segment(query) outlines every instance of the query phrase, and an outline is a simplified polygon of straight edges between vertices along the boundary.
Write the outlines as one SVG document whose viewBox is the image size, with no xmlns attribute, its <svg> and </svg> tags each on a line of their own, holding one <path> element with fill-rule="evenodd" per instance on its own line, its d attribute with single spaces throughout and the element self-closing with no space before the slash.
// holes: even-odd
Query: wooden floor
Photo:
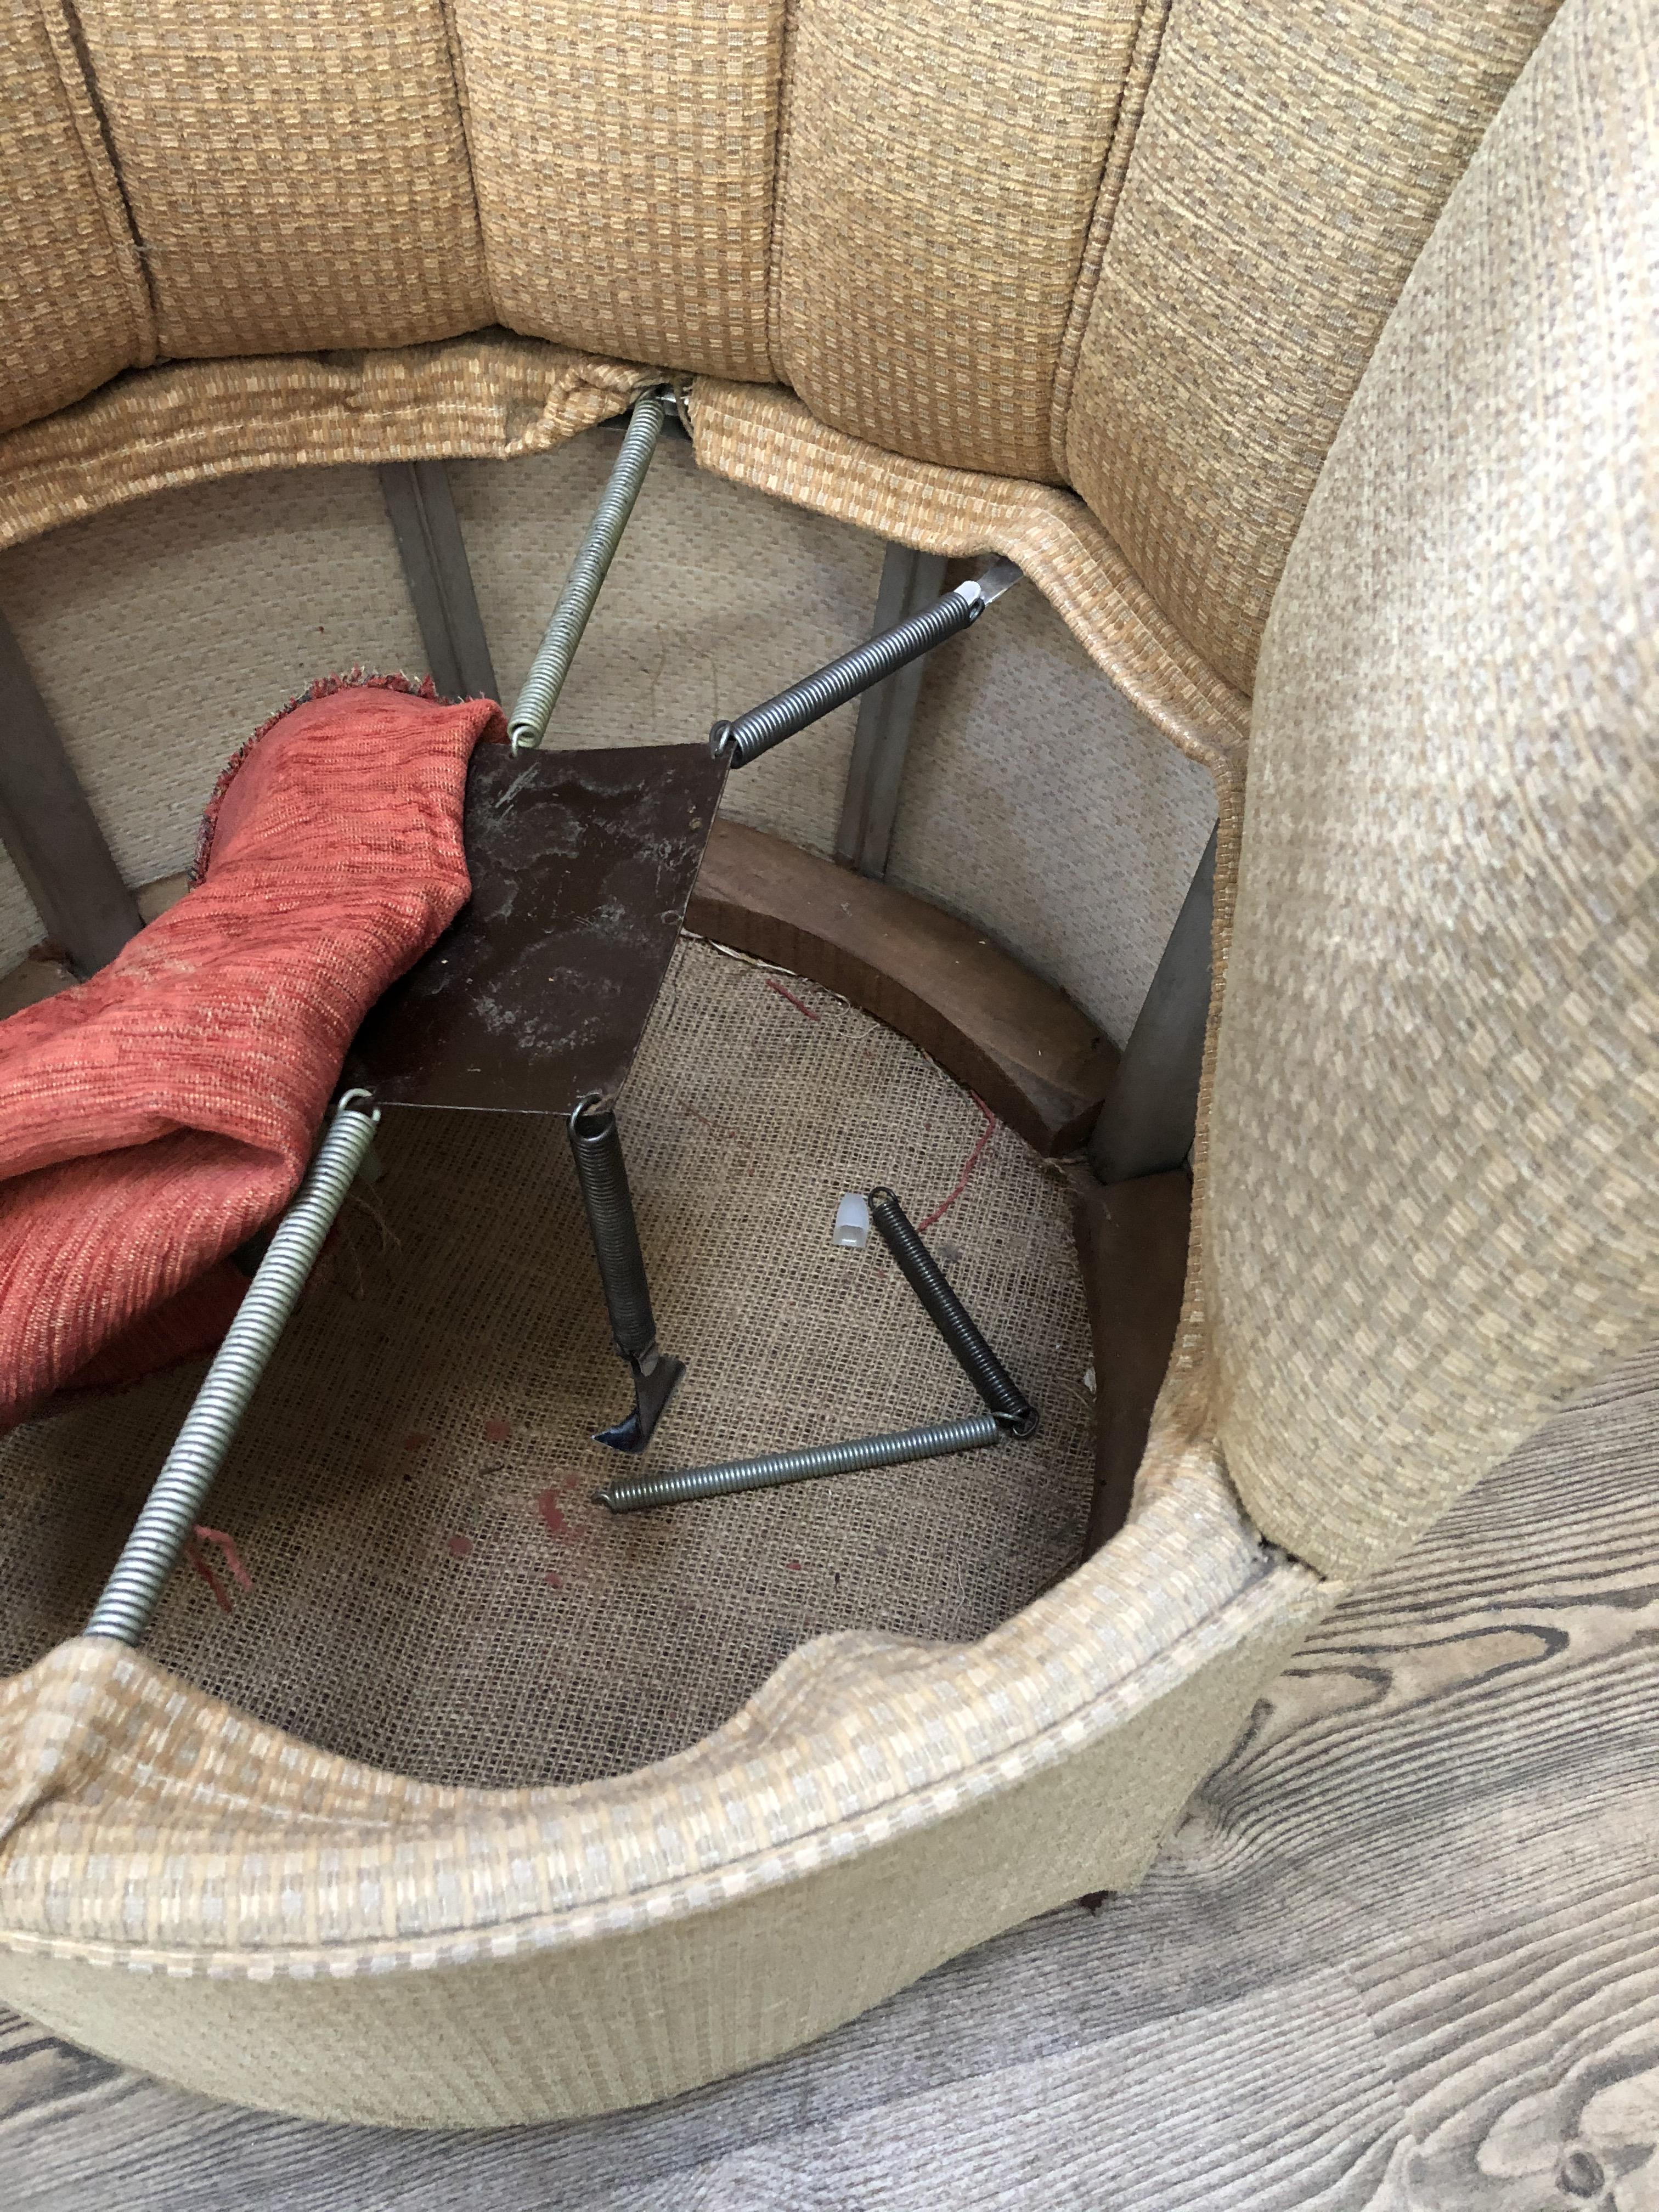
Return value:
<svg viewBox="0 0 1659 2212">
<path fill-rule="evenodd" d="M 214 2106 L 84 2057 L 15 2020 L 0 2019 L 0 2203 L 9 2212 L 234 2212 L 272 2206 L 314 2212 L 974 2212 L 980 2207 L 1173 2212 L 1328 2207 L 1368 2212 L 1526 2212 L 1659 2206 L 1659 1358 L 1630 1366 L 1487 1483 L 1409 1558 L 1333 1617 L 1261 1708 L 1137 1896 L 1055 1913 L 955 1963 L 809 2051 L 665 2107 L 582 2124 L 466 2136 L 319 2127 Z"/>
</svg>

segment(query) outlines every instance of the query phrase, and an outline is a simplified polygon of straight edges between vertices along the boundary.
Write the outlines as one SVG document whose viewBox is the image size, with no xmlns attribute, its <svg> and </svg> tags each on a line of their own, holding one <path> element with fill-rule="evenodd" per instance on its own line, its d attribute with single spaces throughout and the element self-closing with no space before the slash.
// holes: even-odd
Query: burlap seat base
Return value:
<svg viewBox="0 0 1659 2212">
<path fill-rule="evenodd" d="M 206 1518 L 232 1537 L 253 1588 L 239 1589 L 217 1546 L 171 1582 L 147 1649 L 178 1674 L 313 1743 L 425 1781 L 498 1787 L 619 1774 L 693 1743 L 732 1713 L 797 1644 L 840 1626 L 969 1642 L 1018 1611 L 1076 1562 L 1091 1480 L 1087 1329 L 1061 1179 L 999 1126 L 932 1240 L 1044 1411 L 1032 1444 L 613 1521 L 590 1493 L 623 1463 L 587 1438 L 629 1395 L 607 1333 L 561 1126 L 522 1117 L 392 1112 L 383 1127 L 384 1177 L 352 1209 L 328 1270 L 288 1336 Z M 980 1108 L 911 1046 L 827 993 L 687 941 L 677 957 L 622 1110 L 664 1341 L 690 1359 L 690 1376 L 646 1463 L 668 1468 L 972 1411 L 973 1395 L 877 1244 L 860 1255 L 836 1249 L 829 1230 L 840 1193 L 889 1180 L 921 1218 L 949 1194 L 988 1128 Z M 24 1668 L 78 1627 L 195 1385 L 198 1366 L 15 1432 L 0 1448 L 0 1675 Z"/>
</svg>

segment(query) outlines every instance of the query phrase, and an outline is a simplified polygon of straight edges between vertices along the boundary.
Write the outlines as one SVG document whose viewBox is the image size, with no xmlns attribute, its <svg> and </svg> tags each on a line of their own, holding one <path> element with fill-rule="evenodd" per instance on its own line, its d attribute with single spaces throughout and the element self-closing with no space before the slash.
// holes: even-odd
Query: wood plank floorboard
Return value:
<svg viewBox="0 0 1659 2212">
<path fill-rule="evenodd" d="M 1325 1623 L 1266 1698 L 1136 1896 L 1051 1914 L 953 1963 L 812 2049 L 660 2108 L 569 2125 L 467 2136 L 318 2126 L 214 2106 L 88 2057 L 12 2016 L 0 2014 L 0 2204 L 9 2212 L 1023 2212 L 1023 2207 L 1156 2212 L 1654 2212 L 1659 2188 L 1659 1355 L 1649 1355 L 1586 1396 Z"/>
</svg>

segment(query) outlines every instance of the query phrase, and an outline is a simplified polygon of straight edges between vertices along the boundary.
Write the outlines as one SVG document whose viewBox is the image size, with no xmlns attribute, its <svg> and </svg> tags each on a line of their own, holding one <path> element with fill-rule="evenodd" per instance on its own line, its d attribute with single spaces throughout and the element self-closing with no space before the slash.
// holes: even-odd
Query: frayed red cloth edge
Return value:
<svg viewBox="0 0 1659 2212">
<path fill-rule="evenodd" d="M 344 674 L 319 678 L 265 720 L 232 756 L 218 775 L 202 816 L 188 877 L 193 889 L 207 877 L 220 812 L 228 791 L 254 750 L 264 738 L 298 708 L 345 690 L 381 689 L 436 701 L 439 697 L 431 675 L 417 680 L 400 672 L 371 672 L 356 666 Z"/>
<path fill-rule="evenodd" d="M 246 1281 L 223 1255 L 283 1208 L 298 1184 L 349 1038 L 375 996 L 426 951 L 471 892 L 460 836 L 467 763 L 475 743 L 506 733 L 494 701 L 441 702 L 431 681 L 355 671 L 319 679 L 262 724 L 218 776 L 202 822 L 190 895 L 136 939 L 100 977 L 0 1024 L 17 1048 L 11 1071 L 0 1063 L 0 1428 L 210 1352 L 239 1306 Z M 343 726 L 293 729 L 292 716 L 337 696 L 380 692 L 430 703 L 434 722 L 370 724 L 355 704 Z M 41 1062 L 48 1079 L 40 1091 L 88 1132 L 47 1154 L 62 1166 L 30 1167 L 30 1063 Z M 188 1240 L 142 1256 L 159 1296 L 133 1310 L 117 1264 L 103 1267 L 99 1236 L 124 1259 L 171 1207 L 171 1232 Z M 294 732 L 294 748 L 273 763 L 228 831 L 230 876 L 216 866 L 225 801 L 252 758 L 285 724 Z M 64 1288 L 50 1264 L 58 1236 L 85 1297 L 64 1293 L 58 1314 L 40 1314 Z M 97 1102 L 106 1097 L 137 1133 L 100 1137 Z M 9 1371 L 19 1332 L 35 1337 L 27 1374 Z M 86 1060 L 92 1103 L 75 1097 L 78 1056 Z M 288 862 L 279 836 L 296 821 L 306 826 Z M 190 1103 L 200 1072 L 208 1118 Z M 214 1079 L 229 1106 L 212 1107 Z"/>
</svg>

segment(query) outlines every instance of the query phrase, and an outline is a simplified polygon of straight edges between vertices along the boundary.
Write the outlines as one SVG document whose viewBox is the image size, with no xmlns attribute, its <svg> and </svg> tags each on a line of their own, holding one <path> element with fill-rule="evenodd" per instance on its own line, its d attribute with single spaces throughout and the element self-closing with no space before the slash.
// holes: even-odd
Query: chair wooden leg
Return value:
<svg viewBox="0 0 1659 2212">
<path fill-rule="evenodd" d="M 1089 1144 L 1090 1164 L 1100 1181 L 1109 1185 L 1182 1167 L 1191 1152 L 1211 992 L 1211 947 L 1217 834 L 1212 833 L 1121 1060 L 1106 1091 Z"/>
<path fill-rule="evenodd" d="M 1182 1309 L 1188 1251 L 1191 1181 L 1184 1167 L 1106 1186 L 1083 1170 L 1074 1176 L 1074 1229 L 1091 1328 L 1096 1376 L 1096 1486 L 1085 1543 L 1085 1557 L 1091 1556 L 1120 1528 L 1127 1516 L 1157 1396 L 1168 1367 Z"/>
</svg>

